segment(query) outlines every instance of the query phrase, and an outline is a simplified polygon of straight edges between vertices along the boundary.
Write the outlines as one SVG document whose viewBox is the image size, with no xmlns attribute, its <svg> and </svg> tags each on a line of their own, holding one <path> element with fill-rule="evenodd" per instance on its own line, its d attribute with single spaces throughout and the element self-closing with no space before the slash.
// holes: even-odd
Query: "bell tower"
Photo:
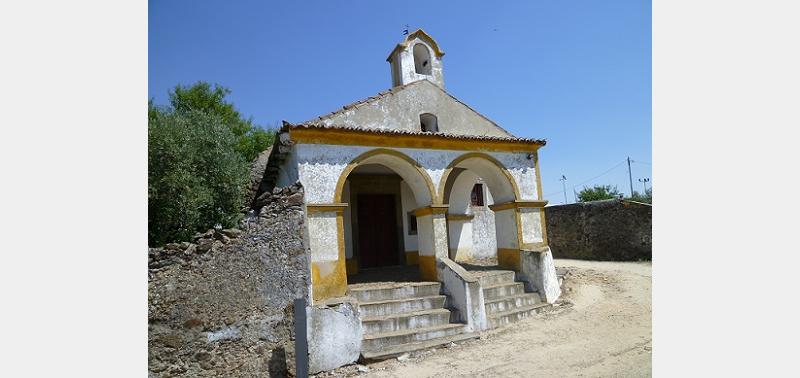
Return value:
<svg viewBox="0 0 800 378">
<path fill-rule="evenodd" d="M 444 84 L 442 64 L 442 57 L 445 53 L 440 50 L 436 41 L 421 29 L 417 29 L 396 46 L 387 59 L 391 66 L 392 86 L 396 87 L 420 80 L 427 80 L 444 89 Z"/>
</svg>

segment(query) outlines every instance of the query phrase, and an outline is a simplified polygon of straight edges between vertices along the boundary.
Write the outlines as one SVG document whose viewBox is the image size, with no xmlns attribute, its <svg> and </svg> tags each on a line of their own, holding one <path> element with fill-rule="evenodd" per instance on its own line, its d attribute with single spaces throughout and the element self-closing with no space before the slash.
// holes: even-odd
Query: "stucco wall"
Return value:
<svg viewBox="0 0 800 378">
<path fill-rule="evenodd" d="M 440 132 L 463 135 L 513 136 L 508 133 L 464 104 L 456 100 L 434 84 L 426 80 L 421 80 L 399 90 L 393 92 L 371 102 L 365 103 L 322 119 L 321 122 L 326 125 L 331 125 L 377 129 L 391 129 L 417 131 L 421 130 L 419 115 L 423 113 L 431 113 L 437 117 L 438 128 Z"/>
<path fill-rule="evenodd" d="M 485 182 L 472 171 L 466 170 L 459 173 L 450 188 L 449 209 L 449 214 L 467 214 L 473 217 L 468 221 L 451 221 L 449 226 L 451 257 L 454 261 L 463 262 L 488 258 L 496 256 L 497 249 L 494 213 L 488 206 L 494 203 L 491 192 Z M 484 206 L 471 206 L 471 200 L 472 187 L 478 183 L 484 184 Z"/>
<path fill-rule="evenodd" d="M 401 190 L 401 196 L 403 219 L 403 234 L 405 251 L 418 251 L 418 234 L 411 235 L 409 234 L 408 213 L 415 209 L 416 205 L 413 194 L 408 186 L 405 182 L 400 182 Z"/>
<path fill-rule="evenodd" d="M 349 206 L 344 209 L 343 216 L 344 221 L 343 222 L 344 232 L 345 250 L 347 259 L 352 259 L 354 255 L 353 231 L 352 222 L 352 214 L 353 210 L 351 206 Z M 350 183 L 346 181 L 343 190 L 343 198 L 348 199 L 350 198 Z"/>
<path fill-rule="evenodd" d="M 343 171 L 351 161 L 360 155 L 376 148 L 372 147 L 313 144 L 298 144 L 293 147 L 296 154 L 298 175 L 306 190 L 306 199 L 308 203 L 333 203 L 336 185 Z M 522 200 L 537 200 L 536 179 L 534 161 L 528 159 L 526 153 L 486 152 L 491 156 L 498 160 L 507 168 L 519 187 Z M 394 150 L 404 153 L 419 163 L 432 180 L 438 194 L 440 181 L 448 165 L 457 158 L 470 151 L 439 150 L 402 148 L 395 148 Z M 426 204 L 418 204 L 418 208 Z M 407 176 L 403 178 L 408 182 Z"/>
<path fill-rule="evenodd" d="M 528 244 L 539 243 L 543 242 L 541 213 L 541 209 L 535 208 L 519 208 L 521 227 L 523 233 L 522 238 L 523 243 Z"/>
<path fill-rule="evenodd" d="M 494 212 L 486 207 L 477 208 L 473 207 L 472 213 L 474 216 L 472 220 L 472 259 L 482 259 L 496 257 L 497 247 Z"/>
<path fill-rule="evenodd" d="M 594 260 L 633 261 L 642 259 L 652 260 L 652 207 L 621 200 L 607 200 L 545 207 L 548 241 L 550 247 L 555 258 L 566 258 Z"/>
</svg>

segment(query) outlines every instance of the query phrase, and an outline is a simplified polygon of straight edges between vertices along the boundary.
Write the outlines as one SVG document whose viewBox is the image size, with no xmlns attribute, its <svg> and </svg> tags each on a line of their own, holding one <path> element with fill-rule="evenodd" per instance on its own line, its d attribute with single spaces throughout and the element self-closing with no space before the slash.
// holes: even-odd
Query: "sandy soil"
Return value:
<svg viewBox="0 0 800 378">
<path fill-rule="evenodd" d="M 553 309 L 498 330 L 487 331 L 479 339 L 451 345 L 447 347 L 362 366 L 351 365 L 317 376 L 414 377 L 609 377 L 651 377 L 651 262 L 596 262 L 576 260 L 556 260 L 556 267 L 568 269 L 562 297 Z"/>
</svg>

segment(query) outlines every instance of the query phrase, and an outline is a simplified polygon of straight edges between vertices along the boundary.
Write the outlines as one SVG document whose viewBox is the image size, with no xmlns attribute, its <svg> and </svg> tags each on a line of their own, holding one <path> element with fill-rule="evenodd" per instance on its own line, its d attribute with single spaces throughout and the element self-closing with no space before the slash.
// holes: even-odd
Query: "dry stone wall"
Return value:
<svg viewBox="0 0 800 378">
<path fill-rule="evenodd" d="M 260 211 L 249 213 L 239 230 L 213 230 L 198 236 L 195 243 L 170 244 L 163 248 L 149 249 L 148 333 L 149 375 L 153 377 L 195 377 L 216 376 L 237 377 L 292 376 L 294 371 L 294 340 L 293 299 L 307 298 L 310 285 L 302 187 L 298 184 L 259 196 Z"/>
<path fill-rule="evenodd" d="M 615 199 L 545 207 L 548 242 L 555 258 L 620 261 L 652 260 L 652 206 L 629 201 Z"/>
</svg>

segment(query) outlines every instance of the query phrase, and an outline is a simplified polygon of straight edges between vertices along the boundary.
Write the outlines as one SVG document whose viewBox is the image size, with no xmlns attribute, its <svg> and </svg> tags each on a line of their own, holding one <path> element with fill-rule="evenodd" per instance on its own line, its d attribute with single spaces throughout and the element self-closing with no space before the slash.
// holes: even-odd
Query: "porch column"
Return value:
<svg viewBox="0 0 800 378">
<path fill-rule="evenodd" d="M 418 241 L 419 255 L 418 260 L 420 271 L 421 279 L 425 281 L 439 281 L 439 276 L 437 270 L 437 262 L 444 258 L 448 258 L 448 239 L 446 213 L 449 205 L 432 205 L 414 210 L 414 214 L 417 218 L 418 230 Z"/>
<path fill-rule="evenodd" d="M 344 203 L 334 203 L 330 204 L 306 204 L 307 212 L 312 286 L 311 289 L 313 301 L 317 301 L 345 295 L 347 288 L 345 257 L 344 228 L 343 213 L 348 204 Z"/>
<path fill-rule="evenodd" d="M 545 200 L 533 200 L 531 201 L 516 201 L 517 206 L 521 237 L 521 245 L 522 249 L 538 248 L 547 245 L 547 238 L 545 228 L 544 215 L 544 211 L 543 207 L 549 202 Z"/>
<path fill-rule="evenodd" d="M 521 266 L 520 257 L 520 250 L 524 248 L 531 248 L 546 245 L 546 237 L 543 232 L 543 225 L 541 213 L 547 201 L 534 200 L 524 201 L 517 200 L 488 206 L 495 212 L 498 264 L 502 267 L 519 271 Z"/>
</svg>

